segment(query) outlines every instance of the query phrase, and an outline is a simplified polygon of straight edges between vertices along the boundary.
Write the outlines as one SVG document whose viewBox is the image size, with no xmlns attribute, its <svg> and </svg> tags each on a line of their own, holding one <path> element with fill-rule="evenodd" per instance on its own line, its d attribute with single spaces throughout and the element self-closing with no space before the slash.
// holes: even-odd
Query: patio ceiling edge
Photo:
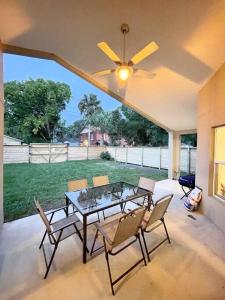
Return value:
<svg viewBox="0 0 225 300">
<path fill-rule="evenodd" d="M 39 58 L 43 59 L 52 60 L 59 64 L 70 71 L 88 82 L 104 92 L 117 100 L 123 104 L 134 110 L 141 115 L 150 121 L 154 123 L 164 129 L 168 132 L 173 130 L 164 125 L 144 112 L 134 105 L 132 104 L 127 100 L 118 95 L 109 89 L 105 86 L 101 84 L 86 73 L 80 70 L 79 69 L 68 62 L 61 57 L 53 53 L 48 52 L 44 51 L 27 48 L 20 47 L 12 45 L 6 44 L 2 44 L 4 53 L 19 55 L 23 56 Z"/>
</svg>

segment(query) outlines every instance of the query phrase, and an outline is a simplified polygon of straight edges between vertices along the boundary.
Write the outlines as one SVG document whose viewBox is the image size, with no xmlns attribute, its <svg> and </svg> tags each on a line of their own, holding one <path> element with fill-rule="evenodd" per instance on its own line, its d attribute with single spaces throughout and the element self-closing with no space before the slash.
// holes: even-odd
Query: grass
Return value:
<svg viewBox="0 0 225 300">
<path fill-rule="evenodd" d="M 147 168 L 142 168 L 138 166 L 121 164 L 113 161 L 91 160 L 85 160 L 81 161 L 72 161 L 60 163 L 46 164 L 12 164 L 4 165 L 4 207 L 5 221 L 10 221 L 37 213 L 34 206 L 34 195 L 41 201 L 45 209 L 51 209 L 59 206 L 63 204 L 64 193 L 67 188 L 67 181 L 75 179 L 87 178 L 90 186 L 92 185 L 92 176 L 108 175 L 110 179 L 110 182 L 123 181 L 135 184 L 137 184 L 139 177 L 142 176 L 148 177 L 157 180 L 161 180 L 167 178 L 167 172 L 164 170 L 159 170 Z"/>
</svg>

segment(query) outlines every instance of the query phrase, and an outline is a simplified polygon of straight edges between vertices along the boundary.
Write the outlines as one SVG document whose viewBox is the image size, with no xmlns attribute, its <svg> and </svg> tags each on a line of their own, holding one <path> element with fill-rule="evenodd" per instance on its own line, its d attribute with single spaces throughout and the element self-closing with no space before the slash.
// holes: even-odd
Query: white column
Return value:
<svg viewBox="0 0 225 300">
<path fill-rule="evenodd" d="M 0 229 L 2 225 L 4 220 L 3 211 L 3 143 L 4 125 L 4 105 L 3 86 L 3 57 L 1 41 L 0 42 Z"/>
<path fill-rule="evenodd" d="M 172 131 L 169 131 L 169 138 L 168 149 L 169 147 L 168 156 L 169 159 L 168 164 L 168 178 L 171 179 L 178 179 L 180 172 L 180 150 L 181 144 L 180 133 Z"/>
</svg>

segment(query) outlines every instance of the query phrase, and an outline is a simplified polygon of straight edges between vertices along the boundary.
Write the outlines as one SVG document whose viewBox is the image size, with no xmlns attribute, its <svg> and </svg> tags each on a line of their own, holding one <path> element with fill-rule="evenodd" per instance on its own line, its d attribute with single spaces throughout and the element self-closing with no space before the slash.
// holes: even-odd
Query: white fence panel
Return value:
<svg viewBox="0 0 225 300">
<path fill-rule="evenodd" d="M 75 147 L 70 146 L 69 148 L 68 146 L 68 160 L 86 160 L 87 158 L 87 147 L 79 147 L 73 146 Z"/>
<path fill-rule="evenodd" d="M 104 147 L 88 147 L 88 159 L 98 159 L 100 158 L 100 154 L 107 149 Z"/>
<path fill-rule="evenodd" d="M 196 167 L 196 157 L 197 153 L 196 149 L 190 149 L 190 171 L 195 173 Z"/>
<path fill-rule="evenodd" d="M 129 148 L 125 148 L 117 147 L 116 149 L 115 156 L 116 154 L 115 158 L 117 161 L 122 162 L 126 162 L 127 160 L 127 154 L 128 154 L 127 152 Z"/>
<path fill-rule="evenodd" d="M 161 168 L 166 169 L 168 169 L 168 154 L 169 156 L 168 148 L 161 148 Z"/>
<path fill-rule="evenodd" d="M 116 153 L 116 147 L 107 147 L 106 149 L 109 153 L 111 156 L 111 157 L 115 159 Z"/>
<path fill-rule="evenodd" d="M 29 163 L 29 146 L 27 145 L 4 145 L 3 161 L 5 164 L 10 163 Z"/>
<path fill-rule="evenodd" d="M 133 164 L 142 165 L 142 153 L 143 149 L 142 148 L 134 147 L 132 148 L 128 148 L 127 161 L 129 163 Z"/>
<path fill-rule="evenodd" d="M 180 151 L 180 170 L 183 172 L 188 172 L 189 162 L 189 157 L 188 148 L 182 148 Z"/>
<path fill-rule="evenodd" d="M 50 151 L 50 161 L 51 163 L 58 162 L 62 162 L 67 161 L 67 156 L 68 152 L 67 145 L 63 144 L 64 145 L 57 145 L 51 146 Z"/>
<path fill-rule="evenodd" d="M 157 168 L 160 168 L 160 147 L 153 147 L 151 148 L 143 148 L 143 165 L 146 166 Z"/>
</svg>

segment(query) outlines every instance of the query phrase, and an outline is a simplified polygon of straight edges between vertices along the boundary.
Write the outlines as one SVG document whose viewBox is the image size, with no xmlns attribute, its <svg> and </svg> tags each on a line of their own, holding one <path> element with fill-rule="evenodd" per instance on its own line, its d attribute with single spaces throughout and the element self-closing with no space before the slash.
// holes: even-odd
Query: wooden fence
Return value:
<svg viewBox="0 0 225 300">
<path fill-rule="evenodd" d="M 44 144 L 38 143 L 40 144 L 20 145 L 4 145 L 4 163 L 49 163 L 62 162 L 70 160 L 77 160 L 96 159 L 100 158 L 100 154 L 102 151 L 106 151 L 106 147 L 82 147 L 68 146 L 65 144 Z"/>
<path fill-rule="evenodd" d="M 75 160 L 97 159 L 100 158 L 100 153 L 107 150 L 116 161 L 126 163 L 152 167 L 160 169 L 168 169 L 168 148 L 164 147 L 128 147 L 124 148 L 118 147 L 86 147 L 68 146 L 64 144 L 32 144 L 28 145 L 4 145 L 4 163 L 51 163 Z M 196 148 L 181 148 L 180 167 L 181 171 L 189 173 L 191 172 L 195 172 L 196 156 Z"/>
</svg>

